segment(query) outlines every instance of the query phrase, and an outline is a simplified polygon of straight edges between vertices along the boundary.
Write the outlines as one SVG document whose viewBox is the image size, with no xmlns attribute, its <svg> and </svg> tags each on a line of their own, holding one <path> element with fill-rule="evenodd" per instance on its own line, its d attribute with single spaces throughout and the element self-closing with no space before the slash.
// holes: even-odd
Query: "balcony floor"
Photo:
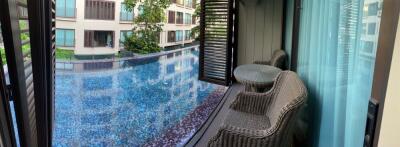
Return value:
<svg viewBox="0 0 400 147">
<path fill-rule="evenodd" d="M 187 146 L 198 146 L 200 147 L 207 146 L 208 140 L 217 134 L 218 130 L 226 116 L 228 112 L 229 106 L 234 100 L 236 96 L 240 91 L 244 90 L 244 86 L 243 86 L 239 84 L 235 83 L 228 89 L 222 101 L 211 115 L 204 125 L 193 137 L 186 145 Z"/>
</svg>

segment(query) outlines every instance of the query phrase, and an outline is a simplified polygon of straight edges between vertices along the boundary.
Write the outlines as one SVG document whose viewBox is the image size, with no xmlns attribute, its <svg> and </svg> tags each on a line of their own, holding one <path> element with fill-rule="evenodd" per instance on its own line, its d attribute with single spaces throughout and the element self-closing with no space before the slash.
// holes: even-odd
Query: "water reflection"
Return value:
<svg viewBox="0 0 400 147">
<path fill-rule="evenodd" d="M 198 81 L 197 77 L 199 60 L 196 52 L 188 50 L 179 53 L 160 57 L 158 61 L 136 66 L 126 66 L 134 64 L 131 62 L 122 63 L 127 67 L 119 69 L 99 72 L 81 73 L 57 72 L 56 77 L 56 112 L 54 141 L 56 145 L 80 146 L 84 145 L 127 146 L 135 146 L 143 144 L 148 140 L 158 136 L 168 128 L 173 126 L 204 101 L 207 96 L 215 90 L 218 86 Z"/>
</svg>

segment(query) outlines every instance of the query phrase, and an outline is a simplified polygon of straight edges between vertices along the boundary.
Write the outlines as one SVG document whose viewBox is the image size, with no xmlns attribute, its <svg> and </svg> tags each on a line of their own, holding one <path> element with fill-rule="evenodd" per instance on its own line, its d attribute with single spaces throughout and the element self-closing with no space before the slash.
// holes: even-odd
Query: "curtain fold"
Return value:
<svg viewBox="0 0 400 147">
<path fill-rule="evenodd" d="M 299 42 L 298 65 L 298 72 L 300 76 L 305 82 L 308 87 L 310 95 L 310 104 L 314 117 L 310 126 L 313 131 L 313 146 L 330 147 L 355 147 L 363 145 L 364 133 L 366 123 L 368 104 L 371 92 L 373 69 L 374 65 L 380 19 L 379 15 L 381 0 L 339 0 L 303 0 L 302 7 Z M 367 26 L 374 26 L 372 33 L 366 34 Z M 371 11 L 379 11 L 376 13 L 371 13 Z M 378 25 L 367 25 L 374 23 Z"/>
</svg>

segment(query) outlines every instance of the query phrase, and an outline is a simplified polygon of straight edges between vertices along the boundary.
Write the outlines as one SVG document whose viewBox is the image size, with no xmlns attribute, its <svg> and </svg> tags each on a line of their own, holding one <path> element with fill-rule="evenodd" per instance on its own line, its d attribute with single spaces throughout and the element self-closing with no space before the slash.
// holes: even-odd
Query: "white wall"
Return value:
<svg viewBox="0 0 400 147">
<path fill-rule="evenodd" d="M 282 36 L 283 4 L 283 0 L 240 0 L 239 11 L 239 22 L 238 63 L 239 65 L 251 63 L 256 60 L 270 60 L 273 50 L 281 49 Z"/>
<path fill-rule="evenodd" d="M 378 145 L 380 147 L 400 147 L 400 137 L 398 133 L 400 132 L 400 24 L 399 22 L 397 32 L 394 51 L 392 59 L 391 67 L 386 96 L 385 100 L 382 120 L 380 133 Z"/>
</svg>

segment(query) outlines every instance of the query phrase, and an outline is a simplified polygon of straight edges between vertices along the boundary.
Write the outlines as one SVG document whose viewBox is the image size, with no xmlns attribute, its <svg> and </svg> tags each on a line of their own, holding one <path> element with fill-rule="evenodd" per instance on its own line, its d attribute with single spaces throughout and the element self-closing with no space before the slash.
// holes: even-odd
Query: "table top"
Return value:
<svg viewBox="0 0 400 147">
<path fill-rule="evenodd" d="M 267 65 L 253 64 L 245 64 L 247 65 L 242 65 L 237 67 L 234 71 L 234 75 L 237 81 L 243 84 L 251 85 L 256 86 L 267 86 L 273 84 L 275 78 L 281 71 L 281 69 L 271 66 Z"/>
</svg>

